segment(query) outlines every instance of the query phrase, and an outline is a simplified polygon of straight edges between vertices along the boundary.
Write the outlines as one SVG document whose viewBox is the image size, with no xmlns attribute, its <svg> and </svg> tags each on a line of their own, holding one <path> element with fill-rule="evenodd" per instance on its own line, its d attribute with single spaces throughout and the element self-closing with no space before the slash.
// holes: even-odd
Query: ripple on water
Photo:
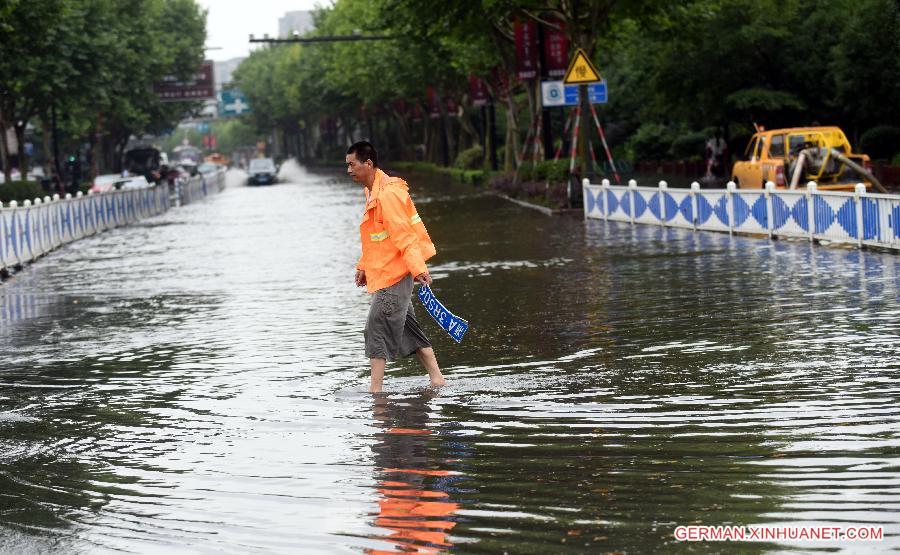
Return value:
<svg viewBox="0 0 900 555">
<path fill-rule="evenodd" d="M 545 216 L 470 190 L 407 176 L 439 253 L 432 266 L 442 300 L 473 324 L 463 344 L 455 345 L 418 311 L 449 378 L 449 386 L 433 391 L 413 360 L 390 365 L 385 396 L 367 395 L 361 331 L 369 299 L 352 284 L 362 192 L 338 175 L 285 164 L 277 187 L 245 187 L 235 171 L 224 194 L 127 228 L 115 230 L 56 251 L 0 287 L 0 547 L 1 552 L 385 552 L 680 552 L 672 533 L 681 524 L 884 525 L 887 539 L 863 548 L 900 549 L 900 435 L 898 257 L 886 254 L 812 247 L 808 244 Z M 733 546 L 753 553 L 861 546 L 787 543 Z M 717 551 L 717 545 L 693 544 L 698 551 Z"/>
</svg>

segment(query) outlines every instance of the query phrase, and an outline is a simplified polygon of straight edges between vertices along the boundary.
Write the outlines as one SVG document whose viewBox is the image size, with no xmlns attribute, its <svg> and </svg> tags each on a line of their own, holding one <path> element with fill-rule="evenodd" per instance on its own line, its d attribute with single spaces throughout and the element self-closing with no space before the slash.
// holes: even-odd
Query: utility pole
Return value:
<svg viewBox="0 0 900 555">
<path fill-rule="evenodd" d="M 582 177 L 594 178 L 595 176 L 592 159 L 594 157 L 590 151 L 593 147 L 589 144 L 590 132 L 590 126 L 589 121 L 591 105 L 588 90 L 588 85 L 584 84 L 579 85 L 579 101 L 582 107 L 581 113 L 582 117 L 582 122 L 581 131 L 583 135 L 580 140 L 581 154 L 583 164 L 583 173 Z M 577 188 L 578 192 L 582 189 Z"/>
<path fill-rule="evenodd" d="M 553 152 L 552 127 L 552 110 L 543 106 L 543 100 L 541 82 L 546 79 L 549 79 L 545 49 L 545 28 L 543 24 L 538 25 L 538 47 L 540 66 L 537 95 L 542 107 L 542 112 L 543 128 L 542 130 L 545 158 L 549 157 L 549 154 Z"/>
</svg>

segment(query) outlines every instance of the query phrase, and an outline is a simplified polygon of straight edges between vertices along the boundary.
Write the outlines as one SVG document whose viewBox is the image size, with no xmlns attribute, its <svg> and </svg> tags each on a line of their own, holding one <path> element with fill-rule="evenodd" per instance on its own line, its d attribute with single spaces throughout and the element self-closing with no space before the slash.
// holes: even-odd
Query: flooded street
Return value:
<svg viewBox="0 0 900 555">
<path fill-rule="evenodd" d="M 429 263 L 440 301 L 472 325 L 458 346 L 414 302 L 422 327 L 430 337 L 450 385 L 435 393 L 414 358 L 388 366 L 384 398 L 368 395 L 362 331 L 371 298 L 353 284 L 363 192 L 337 170 L 297 170 L 289 182 L 270 187 L 231 187 L 219 196 L 57 250 L 0 286 L 0 553 L 390 553 L 649 553 L 686 552 L 797 553 L 827 548 L 869 553 L 900 548 L 900 255 L 791 242 L 543 215 L 466 186 L 412 180 L 413 197 L 439 252 Z M 677 542 L 673 530 L 688 524 L 884 526 L 884 541 L 863 544 L 791 541 L 744 543 Z"/>
</svg>

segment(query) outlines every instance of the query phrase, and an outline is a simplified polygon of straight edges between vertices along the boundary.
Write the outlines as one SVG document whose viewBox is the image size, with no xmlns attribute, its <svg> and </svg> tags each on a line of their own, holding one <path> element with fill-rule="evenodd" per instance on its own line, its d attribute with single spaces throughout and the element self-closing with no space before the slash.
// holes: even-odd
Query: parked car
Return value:
<svg viewBox="0 0 900 555">
<path fill-rule="evenodd" d="M 147 187 L 150 185 L 146 178 L 142 175 L 125 177 L 119 174 L 105 174 L 97 176 L 94 180 L 90 189 L 91 193 L 102 193 L 122 189 L 127 190 Z"/>
<path fill-rule="evenodd" d="M 225 167 L 217 163 L 205 162 L 197 166 L 197 171 L 201 174 L 207 174 L 214 173 Z"/>
<path fill-rule="evenodd" d="M 744 159 L 735 163 L 732 170 L 732 178 L 740 188 L 762 188 L 767 181 L 773 181 L 778 188 L 794 188 L 805 185 L 808 181 L 816 181 L 820 189 L 853 191 L 856 182 L 863 182 L 868 189 L 872 187 L 874 179 L 869 171 L 870 161 L 867 155 L 852 152 L 851 146 L 841 128 L 833 127 L 803 127 L 760 131 L 752 137 L 745 152 Z"/>
<path fill-rule="evenodd" d="M 155 182 L 159 180 L 161 166 L 163 165 L 163 153 L 158 148 L 152 147 L 139 147 L 126 150 L 124 157 L 124 164 L 131 176 L 142 175 L 146 178 L 148 182 Z"/>
<path fill-rule="evenodd" d="M 248 185 L 254 185 L 273 184 L 277 182 L 277 168 L 274 162 L 271 158 L 257 158 L 250 161 L 248 172 Z"/>
<path fill-rule="evenodd" d="M 205 157 L 206 162 L 217 164 L 224 166 L 230 165 L 230 161 L 227 157 L 220 153 L 215 152 Z"/>
<path fill-rule="evenodd" d="M 152 184 L 143 176 L 135 176 L 122 180 L 124 181 L 117 185 L 117 188 L 122 190 L 139 189 L 145 188 L 150 186 Z"/>
</svg>

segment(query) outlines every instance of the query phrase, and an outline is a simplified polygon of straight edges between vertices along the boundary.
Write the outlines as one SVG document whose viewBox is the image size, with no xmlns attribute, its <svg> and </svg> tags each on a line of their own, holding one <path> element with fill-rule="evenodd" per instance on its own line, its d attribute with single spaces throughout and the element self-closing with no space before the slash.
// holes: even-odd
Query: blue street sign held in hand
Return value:
<svg viewBox="0 0 900 555">
<path fill-rule="evenodd" d="M 428 312 L 433 318 L 451 337 L 455 342 L 460 343 L 469 326 L 467 321 L 454 315 L 441 304 L 435 297 L 429 286 L 425 285 L 419 287 L 418 296 Z"/>
</svg>

